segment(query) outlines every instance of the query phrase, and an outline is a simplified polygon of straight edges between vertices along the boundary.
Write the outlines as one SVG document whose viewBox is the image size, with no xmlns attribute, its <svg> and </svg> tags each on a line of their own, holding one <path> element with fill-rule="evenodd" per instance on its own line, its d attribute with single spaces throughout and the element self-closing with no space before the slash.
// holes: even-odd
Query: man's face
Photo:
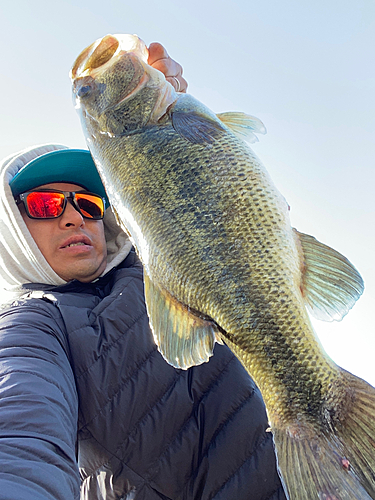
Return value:
<svg viewBox="0 0 375 500">
<path fill-rule="evenodd" d="M 22 216 L 35 242 L 51 267 L 65 281 L 76 279 L 82 282 L 90 282 L 101 275 L 107 264 L 107 251 L 102 220 L 92 220 L 84 218 L 68 200 L 64 213 L 57 219 L 31 219 L 26 215 L 23 203 L 19 205 Z M 52 183 L 37 187 L 40 189 L 55 189 L 61 191 L 82 191 L 82 187 L 74 184 L 66 183 Z"/>
</svg>

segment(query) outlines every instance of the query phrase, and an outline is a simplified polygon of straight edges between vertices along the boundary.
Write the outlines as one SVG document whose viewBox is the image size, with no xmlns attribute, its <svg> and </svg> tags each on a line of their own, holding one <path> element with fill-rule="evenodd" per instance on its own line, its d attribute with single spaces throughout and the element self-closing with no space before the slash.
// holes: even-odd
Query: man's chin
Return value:
<svg viewBox="0 0 375 500">
<path fill-rule="evenodd" d="M 68 282 L 75 280 L 77 280 L 84 283 L 88 283 L 98 278 L 104 271 L 106 267 L 106 261 L 100 263 L 100 265 L 87 262 L 88 263 L 80 262 L 79 265 L 71 266 L 66 272 L 62 272 L 58 273 L 61 278 Z"/>
</svg>

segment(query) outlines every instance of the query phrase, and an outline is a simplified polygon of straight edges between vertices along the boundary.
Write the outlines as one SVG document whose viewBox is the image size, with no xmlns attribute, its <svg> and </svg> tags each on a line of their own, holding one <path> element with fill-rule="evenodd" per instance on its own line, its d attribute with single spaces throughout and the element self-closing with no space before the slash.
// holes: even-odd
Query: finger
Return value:
<svg viewBox="0 0 375 500">
<path fill-rule="evenodd" d="M 169 84 L 170 82 L 177 92 L 181 92 L 185 93 L 187 89 L 188 85 L 187 81 L 180 75 L 176 76 L 170 77 L 165 77 Z"/>
<path fill-rule="evenodd" d="M 151 66 L 160 71 L 167 77 L 168 76 L 172 76 L 180 74 L 182 74 L 183 70 L 180 64 L 175 61 L 169 57 L 165 58 L 159 59 L 152 64 Z"/>
<path fill-rule="evenodd" d="M 155 43 L 151 43 L 148 49 L 149 53 L 148 62 L 149 65 L 153 66 L 155 62 L 161 59 L 165 59 L 169 58 L 169 56 L 166 50 L 163 46 L 163 45 L 157 42 L 153 42 Z"/>
<path fill-rule="evenodd" d="M 148 64 L 154 68 L 162 72 L 166 78 L 168 82 L 172 84 L 176 91 L 181 92 L 186 92 L 188 85 L 187 81 L 182 76 L 183 70 L 182 66 L 170 57 L 164 47 L 160 43 L 154 42 L 148 47 L 149 53 Z"/>
<path fill-rule="evenodd" d="M 155 62 L 152 67 L 162 72 L 165 76 L 167 81 L 172 84 L 176 91 L 181 92 L 186 92 L 188 85 L 187 81 L 182 77 L 183 70 L 182 66 L 171 58 L 166 59 L 161 59 Z"/>
</svg>

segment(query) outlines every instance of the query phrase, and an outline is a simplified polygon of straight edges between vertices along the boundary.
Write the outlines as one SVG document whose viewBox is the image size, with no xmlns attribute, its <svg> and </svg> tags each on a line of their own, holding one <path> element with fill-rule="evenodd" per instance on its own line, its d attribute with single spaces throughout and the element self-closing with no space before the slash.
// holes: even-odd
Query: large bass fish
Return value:
<svg viewBox="0 0 375 500">
<path fill-rule="evenodd" d="M 362 292 L 363 284 L 358 272 L 342 254 L 291 228 L 287 204 L 273 184 L 265 168 L 240 135 L 264 131 L 261 122 L 240 112 L 216 115 L 190 95 L 176 93 L 161 73 L 147 65 L 147 48 L 137 36 L 109 35 L 92 44 L 79 55 L 71 72 L 74 94 L 88 144 L 120 223 L 130 235 L 144 266 L 146 303 L 155 340 L 164 358 L 175 367 L 184 369 L 208 361 L 216 342 L 225 342 L 240 359 L 259 387 L 264 399 L 274 440 L 279 472 L 290 500 L 375 500 L 375 390 L 369 384 L 338 367 L 325 353 L 315 335 L 306 310 L 306 306 L 319 317 L 339 319 L 348 312 Z"/>
</svg>

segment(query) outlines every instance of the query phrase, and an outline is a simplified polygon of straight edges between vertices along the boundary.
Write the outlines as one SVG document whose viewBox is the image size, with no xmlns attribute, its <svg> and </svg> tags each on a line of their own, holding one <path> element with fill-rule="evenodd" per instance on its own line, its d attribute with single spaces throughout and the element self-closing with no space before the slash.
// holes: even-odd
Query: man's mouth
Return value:
<svg viewBox="0 0 375 500">
<path fill-rule="evenodd" d="M 64 242 L 60 247 L 61 249 L 65 248 L 69 248 L 79 246 L 92 246 L 92 244 L 89 238 L 85 236 L 79 235 L 81 236 L 75 236 L 71 237 Z"/>
<path fill-rule="evenodd" d="M 69 247 L 78 246 L 82 245 L 86 245 L 86 244 L 82 242 L 78 242 L 76 243 L 72 243 L 66 246 Z"/>
</svg>

